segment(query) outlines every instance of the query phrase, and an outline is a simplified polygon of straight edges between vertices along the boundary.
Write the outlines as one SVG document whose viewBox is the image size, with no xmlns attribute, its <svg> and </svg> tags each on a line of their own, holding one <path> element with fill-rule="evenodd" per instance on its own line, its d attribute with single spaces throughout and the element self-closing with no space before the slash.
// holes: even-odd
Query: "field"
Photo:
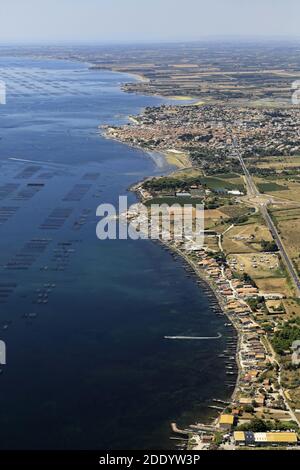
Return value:
<svg viewBox="0 0 300 470">
<path fill-rule="evenodd" d="M 272 237 L 268 229 L 265 225 L 256 223 L 251 223 L 243 225 L 234 227 L 225 234 L 223 240 L 223 248 L 227 254 L 244 253 L 250 253 L 262 251 L 260 244 L 261 240 L 272 241 Z"/>
<path fill-rule="evenodd" d="M 283 221 L 292 220 L 300 218 L 300 207 L 293 207 L 281 209 L 283 208 L 278 206 L 275 210 L 274 205 L 273 206 L 272 213 L 276 220 L 276 222 Z"/>
<path fill-rule="evenodd" d="M 282 179 L 280 180 L 280 184 L 264 179 L 258 178 L 254 178 L 260 191 L 271 195 L 277 198 L 284 199 L 288 201 L 300 202 L 300 182 L 293 181 Z"/>
<path fill-rule="evenodd" d="M 209 176 L 201 178 L 201 184 L 206 185 L 207 188 L 212 190 L 219 191 L 238 190 L 245 193 L 245 189 L 243 179 L 239 177 L 235 179 L 234 177 L 233 181 L 229 181 L 231 180 L 226 178 L 222 179 L 218 177 L 212 177 Z"/>
<path fill-rule="evenodd" d="M 300 209 L 293 209 L 291 210 L 278 210 L 271 212 L 274 218 L 278 229 L 280 233 L 282 240 L 290 256 L 299 270 L 300 270 Z"/>
<path fill-rule="evenodd" d="M 293 318 L 296 316 L 300 316 L 300 304 L 297 300 L 293 299 L 284 299 L 283 302 L 284 307 L 287 315 L 289 318 Z"/>
<path fill-rule="evenodd" d="M 300 219 L 295 219 L 293 220 L 282 221 L 278 222 L 278 226 L 281 233 L 281 237 L 286 248 L 289 254 L 300 270 L 300 257 L 299 259 L 300 251 Z"/>
<path fill-rule="evenodd" d="M 217 237 L 209 236 L 205 236 L 204 241 L 205 245 L 210 249 L 214 250 L 215 251 L 219 251 L 219 248 L 218 241 Z"/>
<path fill-rule="evenodd" d="M 245 190 L 244 185 L 244 180 L 241 176 L 236 173 L 223 173 L 219 174 L 215 174 L 214 177 L 221 180 L 225 181 L 228 185 L 228 183 L 232 185 L 237 188 L 241 188 L 240 190 L 242 191 L 242 186 Z"/>
<path fill-rule="evenodd" d="M 167 161 L 170 165 L 173 165 L 180 169 L 191 167 L 191 163 L 189 158 L 187 154 L 182 152 L 169 150 L 165 152 L 165 156 Z"/>
<path fill-rule="evenodd" d="M 285 393 L 286 393 L 287 398 L 292 402 L 294 407 L 299 410 L 300 406 L 300 392 L 299 375 L 299 371 L 297 370 L 283 370 L 282 377 L 282 381 L 287 389 Z"/>
<path fill-rule="evenodd" d="M 256 163 L 257 168 L 262 168 L 279 170 L 291 169 L 295 168 L 300 167 L 300 156 L 286 157 L 288 156 L 284 157 L 274 157 L 262 158 L 260 162 Z"/>
<path fill-rule="evenodd" d="M 292 294 L 291 290 L 288 284 L 288 282 L 286 278 L 274 278 L 270 277 L 272 278 L 264 278 L 255 280 L 257 286 L 262 292 L 267 293 L 278 293 L 283 294 L 287 296 L 291 296 Z"/>
<path fill-rule="evenodd" d="M 203 176 L 203 172 L 202 170 L 197 168 L 192 167 L 190 168 L 178 169 L 168 175 L 169 178 L 178 178 L 183 179 L 193 177 Z"/>
<path fill-rule="evenodd" d="M 250 254 L 236 254 L 228 256 L 229 265 L 230 265 L 232 269 L 238 272 L 245 272 L 251 276 L 254 280 L 256 279 L 268 277 L 279 277 L 284 275 L 280 270 L 279 261 L 277 254 L 257 253 L 252 253 Z"/>
<path fill-rule="evenodd" d="M 268 193 L 276 191 L 286 191 L 288 188 L 286 186 L 282 185 L 269 181 L 270 182 L 257 183 L 257 186 L 260 192 L 263 193 Z"/>
<path fill-rule="evenodd" d="M 250 212 L 250 209 L 244 205 L 240 204 L 236 204 L 234 205 L 227 205 L 219 208 L 219 209 L 223 215 L 224 214 L 227 216 L 231 218 L 235 218 L 240 217 L 246 215 Z"/>
<path fill-rule="evenodd" d="M 227 218 L 228 220 L 228 216 L 225 214 L 219 209 L 208 209 L 204 211 L 205 225 L 205 229 L 214 229 L 215 226 L 220 224 L 221 220 L 226 221 Z"/>
</svg>

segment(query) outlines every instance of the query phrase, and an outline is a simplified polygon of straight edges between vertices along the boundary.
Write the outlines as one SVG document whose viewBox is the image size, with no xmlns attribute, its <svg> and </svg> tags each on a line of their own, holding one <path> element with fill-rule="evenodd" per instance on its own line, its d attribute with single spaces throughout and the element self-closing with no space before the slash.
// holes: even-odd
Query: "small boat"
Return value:
<svg viewBox="0 0 300 470">
<path fill-rule="evenodd" d="M 218 336 L 211 337 L 207 337 L 189 336 L 164 336 L 164 339 L 183 340 L 205 340 L 218 339 L 222 337 L 222 334 L 218 333 Z"/>
</svg>

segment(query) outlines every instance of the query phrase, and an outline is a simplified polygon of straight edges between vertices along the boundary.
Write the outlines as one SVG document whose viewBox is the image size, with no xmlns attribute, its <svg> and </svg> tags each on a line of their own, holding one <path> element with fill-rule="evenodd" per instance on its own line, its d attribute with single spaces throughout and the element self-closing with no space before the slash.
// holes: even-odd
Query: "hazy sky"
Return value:
<svg viewBox="0 0 300 470">
<path fill-rule="evenodd" d="M 295 0 L 0 0 L 0 42 L 65 41 L 77 42 L 138 41 L 200 39 L 204 36 L 219 35 L 276 36 L 280 35 L 299 36 L 300 0 Z"/>
</svg>

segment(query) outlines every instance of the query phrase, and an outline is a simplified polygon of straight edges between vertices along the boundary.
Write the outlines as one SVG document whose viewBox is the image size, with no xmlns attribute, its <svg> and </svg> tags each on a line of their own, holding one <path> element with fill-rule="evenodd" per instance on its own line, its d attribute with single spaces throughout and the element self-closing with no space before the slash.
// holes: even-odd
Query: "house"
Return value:
<svg viewBox="0 0 300 470">
<path fill-rule="evenodd" d="M 298 441 L 298 437 L 296 432 L 261 432 L 255 433 L 251 431 L 244 432 L 238 431 L 233 434 L 234 440 L 236 445 L 257 446 L 263 446 L 292 445 L 296 445 Z"/>
<path fill-rule="evenodd" d="M 240 196 L 238 195 L 243 195 L 244 193 L 238 190 L 228 190 L 227 193 L 233 195 Z"/>
<path fill-rule="evenodd" d="M 253 322 L 252 321 L 251 318 L 247 317 L 242 317 L 244 318 L 239 318 L 240 323 L 244 326 L 249 325 Z"/>
<path fill-rule="evenodd" d="M 264 360 L 265 358 L 265 354 L 261 352 L 259 354 L 258 352 L 255 356 L 255 359 L 258 360 Z"/>
<path fill-rule="evenodd" d="M 269 293 L 261 292 L 260 290 L 260 295 L 266 300 L 275 300 L 284 299 L 286 296 L 284 294 L 280 293 Z"/>
<path fill-rule="evenodd" d="M 265 402 L 265 397 L 263 396 L 258 396 L 254 398 L 254 400 L 255 404 L 259 407 L 264 406 Z"/>
<path fill-rule="evenodd" d="M 230 430 L 233 426 L 235 422 L 235 416 L 230 414 L 223 414 L 220 416 L 219 423 L 219 427 L 226 430 Z"/>
<path fill-rule="evenodd" d="M 253 399 L 254 398 L 248 397 L 240 397 L 239 402 L 239 404 L 244 405 L 252 405 Z"/>
<path fill-rule="evenodd" d="M 192 195 L 188 192 L 176 192 L 176 197 L 189 197 Z"/>
</svg>

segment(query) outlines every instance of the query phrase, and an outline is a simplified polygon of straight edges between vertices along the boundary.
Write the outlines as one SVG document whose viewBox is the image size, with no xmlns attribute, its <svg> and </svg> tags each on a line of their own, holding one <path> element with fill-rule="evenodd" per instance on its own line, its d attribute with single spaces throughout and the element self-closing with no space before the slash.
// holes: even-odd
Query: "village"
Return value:
<svg viewBox="0 0 300 470">
<path fill-rule="evenodd" d="M 222 313 L 216 306 L 215 313 L 225 315 L 238 333 L 238 342 L 232 343 L 222 355 L 228 360 L 226 371 L 229 387 L 236 381 L 230 402 L 219 402 L 214 408 L 220 411 L 213 424 L 195 423 L 182 431 L 172 422 L 173 433 L 184 435 L 186 446 L 195 450 L 217 448 L 232 450 L 242 448 L 298 447 L 300 419 L 300 385 L 298 375 L 300 360 L 295 359 L 294 340 L 299 338 L 300 314 L 297 286 L 292 281 L 272 231 L 261 215 L 261 206 L 267 207 L 275 225 L 280 228 L 294 220 L 298 224 L 300 218 L 299 180 L 300 160 L 299 110 L 290 106 L 275 108 L 259 106 L 237 106 L 227 103 L 207 104 L 199 101 L 176 105 L 166 105 L 146 108 L 140 116 L 131 116 L 129 124 L 121 126 L 104 126 L 104 133 L 109 137 L 149 152 L 161 152 L 169 163 L 178 169 L 163 177 L 149 178 L 132 188 L 150 212 L 151 204 L 166 204 L 171 207 L 171 240 L 163 227 L 156 228 L 155 236 L 172 251 L 177 252 L 190 265 L 194 272 L 212 288 Z M 201 203 L 204 210 L 203 243 L 195 242 L 189 234 L 183 240 L 176 238 L 178 213 L 186 204 L 193 205 L 195 219 Z M 144 210 L 141 214 L 138 206 L 126 215 L 127 219 L 145 229 L 150 222 Z M 298 255 L 295 241 L 288 240 L 285 248 L 299 274 Z M 289 166 L 284 165 L 283 158 L 289 158 Z M 283 218 L 277 220 L 277 212 Z M 287 239 L 285 230 L 282 239 Z"/>
<path fill-rule="evenodd" d="M 184 431 L 189 436 L 188 445 L 196 449 L 210 448 L 217 444 L 219 448 L 230 449 L 241 447 L 271 446 L 297 446 L 300 412 L 292 403 L 288 392 L 282 385 L 280 362 L 272 344 L 272 337 L 286 319 L 290 294 L 280 288 L 276 289 L 276 275 L 286 276 L 281 273 L 282 265 L 279 254 L 272 251 L 272 236 L 266 227 L 258 226 L 253 223 L 244 225 L 240 223 L 220 225 L 220 214 L 214 210 L 204 210 L 205 220 L 203 234 L 203 245 L 193 241 L 189 235 L 182 239 L 175 238 L 177 220 L 171 206 L 171 240 L 164 240 L 165 227 L 159 226 L 155 235 L 173 251 L 178 253 L 190 264 L 194 271 L 212 287 L 222 311 L 234 326 L 238 333 L 238 343 L 231 346 L 222 355 L 236 361 L 238 373 L 236 386 L 230 402 L 223 405 L 221 414 L 217 417 L 213 425 L 196 424 Z M 134 221 L 136 227 L 145 227 L 150 222 L 146 213 L 137 205 L 126 214 L 127 221 Z M 145 189 L 145 184 L 139 184 L 135 189 L 149 209 L 151 201 L 157 201 L 158 192 Z M 254 253 L 233 253 L 229 240 L 234 244 L 238 243 L 251 248 Z M 226 368 L 227 379 L 232 381 L 236 373 L 236 367 L 231 363 Z M 190 196 L 193 188 L 189 188 L 187 193 L 175 193 L 177 202 Z M 238 194 L 230 194 L 232 207 L 237 210 L 239 198 Z M 271 276 L 272 283 L 265 286 L 259 275 Z M 210 217 L 219 217 L 212 229 Z M 262 245 L 261 249 L 256 251 L 252 247 L 258 245 L 258 240 Z M 211 191 L 204 192 L 204 199 L 211 197 Z M 285 351 L 286 356 L 291 355 L 291 351 Z M 253 233 L 249 233 L 249 227 L 253 229 Z M 220 315 L 219 308 L 214 310 Z M 258 280 L 254 277 L 258 272 Z"/>
<path fill-rule="evenodd" d="M 209 156 L 218 157 L 230 156 L 231 150 L 230 145 L 236 140 L 237 149 L 246 156 L 265 155 L 289 155 L 296 154 L 300 149 L 300 141 L 299 130 L 300 118 L 298 110 L 287 108 L 279 111 L 261 108 L 244 107 L 240 108 L 230 105 L 210 105 L 195 103 L 196 104 L 174 106 L 164 105 L 157 107 L 146 108 L 142 114 L 131 119 L 129 124 L 121 127 L 109 126 L 105 127 L 106 134 L 110 137 L 119 139 L 130 144 L 154 150 L 163 151 L 173 148 L 175 141 L 177 150 L 190 151 L 195 160 L 204 159 Z"/>
</svg>

